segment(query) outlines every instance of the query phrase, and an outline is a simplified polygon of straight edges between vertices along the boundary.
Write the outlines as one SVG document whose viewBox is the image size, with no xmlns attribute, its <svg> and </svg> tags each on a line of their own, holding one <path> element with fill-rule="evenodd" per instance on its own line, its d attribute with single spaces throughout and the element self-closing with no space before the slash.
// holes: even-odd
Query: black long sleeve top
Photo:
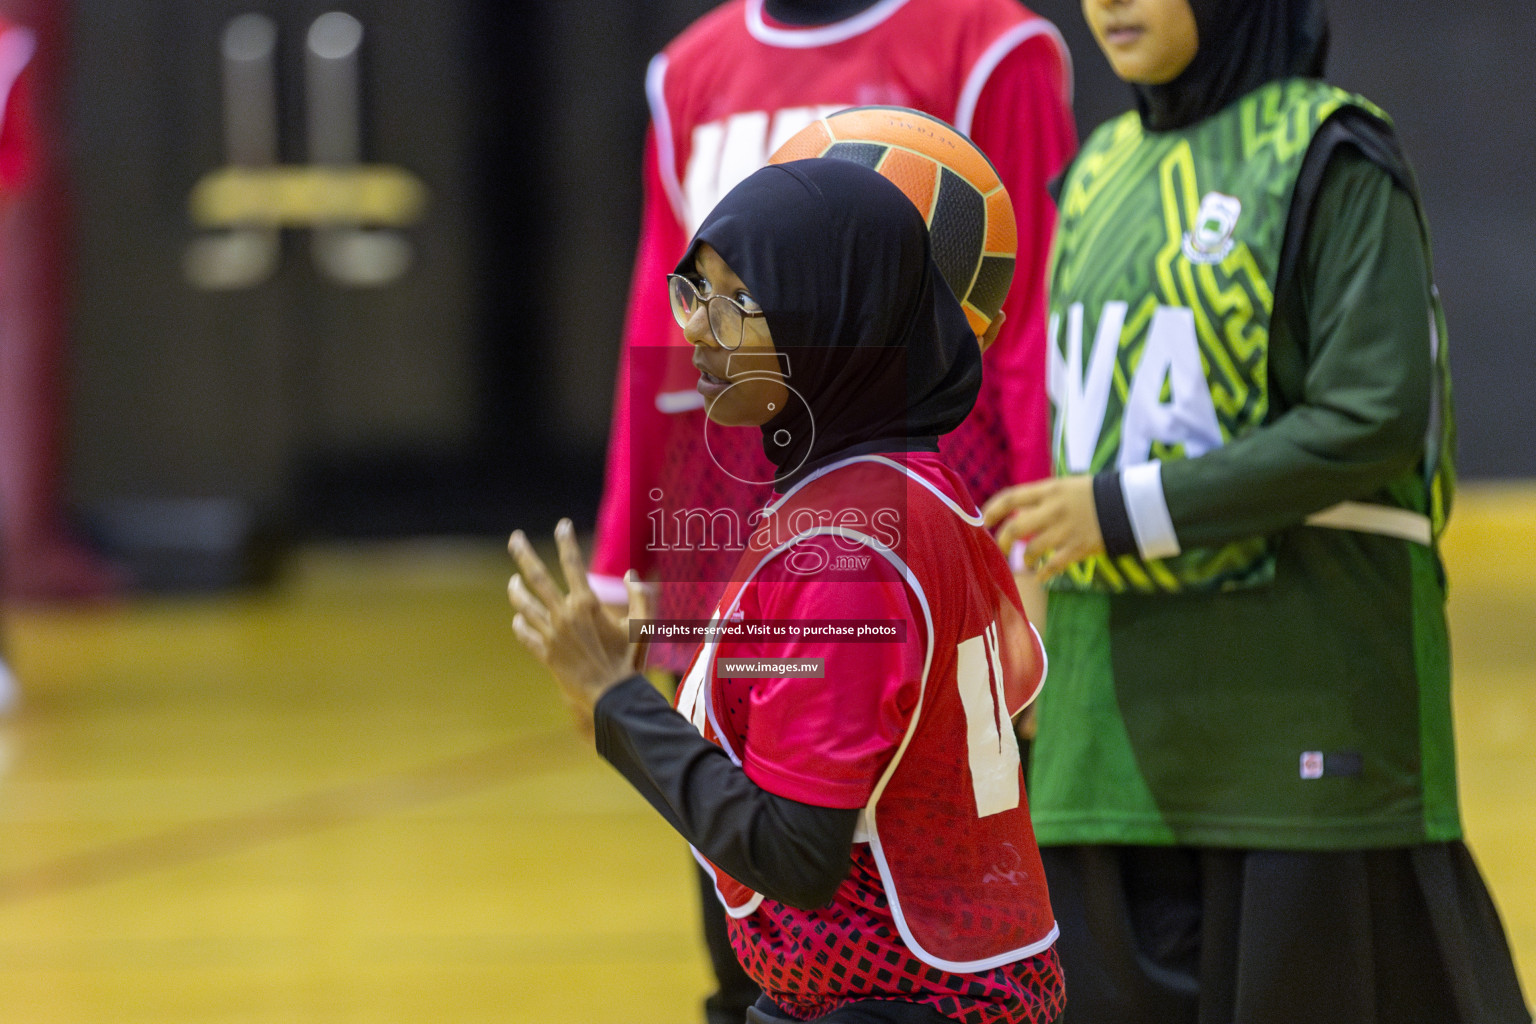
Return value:
<svg viewBox="0 0 1536 1024">
<path fill-rule="evenodd" d="M 850 869 L 850 852 L 859 810 L 819 807 L 775 795 L 756 784 L 722 749 L 707 740 L 638 673 L 609 690 L 594 707 L 596 748 L 687 841 L 716 867 L 768 898 L 805 910 L 827 904 Z"/>
</svg>

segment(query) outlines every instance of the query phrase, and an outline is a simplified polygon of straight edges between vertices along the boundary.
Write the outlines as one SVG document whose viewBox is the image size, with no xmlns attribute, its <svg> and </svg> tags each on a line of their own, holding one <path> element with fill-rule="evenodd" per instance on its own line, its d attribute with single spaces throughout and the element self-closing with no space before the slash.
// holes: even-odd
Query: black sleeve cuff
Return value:
<svg viewBox="0 0 1536 1024">
<path fill-rule="evenodd" d="M 669 704 L 664 696 L 640 673 L 633 673 L 604 693 L 593 708 L 594 728 L 599 754 L 607 758 L 603 748 L 605 733 L 602 723 L 622 713 L 622 709 L 638 701 L 642 707 L 655 701 Z"/>
<path fill-rule="evenodd" d="M 859 810 L 811 806 L 760 789 L 719 747 L 705 739 L 644 677 L 636 674 L 613 687 L 593 707 L 596 748 L 693 847 L 735 879 L 774 900 L 804 909 L 828 903 L 850 868 L 850 850 Z"/>
<path fill-rule="evenodd" d="M 1108 470 L 1095 475 L 1092 481 L 1093 495 L 1097 517 L 1106 552 L 1109 556 L 1136 555 L 1139 550 L 1124 499 L 1119 471 Z"/>
</svg>

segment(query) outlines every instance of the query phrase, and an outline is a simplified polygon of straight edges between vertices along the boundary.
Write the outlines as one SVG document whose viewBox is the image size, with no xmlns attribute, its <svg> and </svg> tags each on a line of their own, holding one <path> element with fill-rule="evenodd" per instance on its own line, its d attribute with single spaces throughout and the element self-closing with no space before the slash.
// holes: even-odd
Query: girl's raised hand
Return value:
<svg viewBox="0 0 1536 1024">
<path fill-rule="evenodd" d="M 563 592 L 522 531 L 513 532 L 508 547 L 520 571 L 509 580 L 508 596 L 515 613 L 512 625 L 515 635 L 554 675 L 566 700 L 581 721 L 590 722 L 592 708 L 609 689 L 636 671 L 641 649 L 629 641 L 627 621 L 615 619 L 592 592 L 588 584 L 584 562 L 570 519 L 562 519 L 555 529 L 555 539 L 566 588 Z M 641 586 L 632 574 L 626 577 L 631 616 L 643 616 L 645 600 Z"/>
</svg>

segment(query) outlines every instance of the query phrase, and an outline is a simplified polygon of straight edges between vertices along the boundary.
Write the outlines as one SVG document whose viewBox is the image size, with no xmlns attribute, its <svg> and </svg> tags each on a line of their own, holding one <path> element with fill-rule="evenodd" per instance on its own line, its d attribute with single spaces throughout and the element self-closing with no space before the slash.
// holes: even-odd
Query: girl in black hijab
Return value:
<svg viewBox="0 0 1536 1024">
<path fill-rule="evenodd" d="M 937 436 L 956 429 L 974 405 L 981 383 L 981 352 L 960 308 L 930 260 L 927 229 L 910 204 L 889 203 L 888 182 L 837 161 L 787 164 L 781 172 L 756 175 L 722 200 L 701 225 L 674 275 L 697 281 L 700 250 L 708 245 L 750 288 L 751 297 L 765 316 L 797 397 L 762 425 L 765 454 L 778 470 L 775 488 L 781 491 L 829 460 L 869 451 L 937 451 Z"/>
<path fill-rule="evenodd" d="M 732 191 L 706 219 L 670 282 L 674 309 L 694 350 L 709 417 L 724 427 L 759 426 L 781 495 L 756 517 L 742 564 L 727 587 L 673 707 L 637 672 L 639 641 L 653 628 L 633 581 L 628 627 L 612 621 L 590 593 L 569 520 L 555 534 L 568 592 L 558 586 L 519 531 L 509 545 L 521 571 L 508 586 L 518 638 L 551 669 L 569 700 L 592 711 L 598 749 L 690 844 L 714 880 L 739 960 L 764 993 L 747 1020 L 1004 1024 L 1054 1021 L 1065 999 L 1054 951 L 1056 930 L 1031 829 L 1011 720 L 1039 692 L 1044 653 L 1022 610 L 1011 574 L 964 486 L 937 453 L 936 439 L 964 420 L 980 387 L 980 349 L 961 308 L 936 268 L 922 217 L 894 184 L 860 165 L 824 158 L 763 168 Z"/>
<path fill-rule="evenodd" d="M 1446 336 L 1418 196 L 1386 115 L 1368 101 L 1319 80 L 1328 35 L 1319 0 L 1083 0 L 1084 13 L 1116 73 L 1135 87 L 1135 109 L 1097 130 L 1064 179 L 1050 282 L 1056 431 L 1055 478 L 1001 492 L 985 509 L 1003 544 L 1027 538 L 1026 556 L 1048 580 L 1052 686 L 1041 702 L 1030 773 L 1035 820 L 1061 928 L 1072 1024 L 1328 1021 L 1354 1024 L 1529 1023 L 1501 926 L 1462 836 L 1456 798 L 1444 573 L 1437 547 L 1453 488 Z"/>
</svg>

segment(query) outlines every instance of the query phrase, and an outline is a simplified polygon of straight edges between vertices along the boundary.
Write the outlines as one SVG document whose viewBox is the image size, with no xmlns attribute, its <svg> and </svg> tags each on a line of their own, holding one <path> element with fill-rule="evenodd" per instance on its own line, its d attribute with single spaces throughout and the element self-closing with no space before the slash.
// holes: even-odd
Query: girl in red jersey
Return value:
<svg viewBox="0 0 1536 1024">
<path fill-rule="evenodd" d="M 558 586 L 519 531 L 510 544 L 521 571 L 508 585 L 517 636 L 552 670 L 570 700 L 593 709 L 597 748 L 687 840 L 716 881 L 737 956 L 765 993 L 748 1019 L 997 1024 L 1055 1020 L 1065 1000 L 1054 948 L 1056 930 L 1032 833 L 1011 719 L 1034 697 L 1044 676 L 1044 657 L 1001 557 L 965 487 L 937 453 L 937 439 L 965 419 L 980 386 L 980 350 L 959 306 L 935 268 L 923 220 L 898 189 L 872 171 L 846 161 L 810 160 L 763 169 L 739 185 L 706 218 L 671 282 L 672 302 L 694 351 L 701 395 L 715 424 L 758 426 L 776 477 L 777 500 L 754 518 L 746 554 L 714 613 L 715 631 L 696 653 L 673 708 L 635 670 L 635 645 L 592 595 L 569 521 L 555 532 L 569 593 Z M 639 586 L 631 581 L 631 623 L 642 615 Z"/>
<path fill-rule="evenodd" d="M 709 545 L 678 544 L 654 526 L 694 512 L 694 524 L 744 516 L 771 498 L 771 471 L 749 431 L 716 431 L 704 415 L 689 349 L 666 310 L 666 271 L 681 257 L 702 218 L 731 187 L 766 162 L 778 145 L 816 117 L 851 105 L 886 104 L 916 108 L 946 120 L 971 138 L 991 159 L 1015 204 L 1019 245 L 1016 273 L 1005 304 L 1006 324 L 987 353 L 983 388 L 965 424 L 941 438 L 943 453 L 979 501 L 1007 485 L 1049 475 L 1048 409 L 1041 369 L 1045 358 L 1044 271 L 1056 214 L 1045 185 L 1062 170 L 1077 144 L 1071 111 L 1071 60 L 1056 27 L 1013 0 L 726 0 L 693 22 L 653 58 L 644 80 L 650 119 L 643 160 L 641 217 L 614 384 L 604 483 L 590 551 L 589 582 L 599 597 L 623 609 L 623 575 L 632 568 L 654 589 L 657 614 L 667 618 L 707 618 L 741 553 L 742 534 L 712 538 Z M 703 875 L 703 931 L 718 987 L 704 1001 L 707 1024 L 737 1024 L 757 993 L 739 969 Z M 662 639 L 651 644 L 649 674 L 669 693 L 688 665 L 693 644 Z M 1043 609 L 1043 593 L 1022 577 L 1027 607 Z"/>
</svg>

